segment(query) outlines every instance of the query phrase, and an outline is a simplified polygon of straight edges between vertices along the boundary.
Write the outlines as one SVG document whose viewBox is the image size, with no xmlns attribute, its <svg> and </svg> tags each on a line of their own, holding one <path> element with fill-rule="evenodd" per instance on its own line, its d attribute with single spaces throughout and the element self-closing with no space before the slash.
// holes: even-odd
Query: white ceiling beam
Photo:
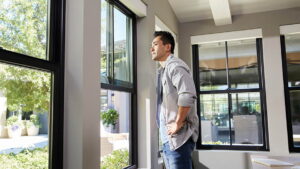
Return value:
<svg viewBox="0 0 300 169">
<path fill-rule="evenodd" d="M 210 6 L 214 20 L 215 24 L 218 26 L 223 25 L 232 24 L 232 21 L 230 9 L 228 0 L 209 0 Z"/>
</svg>

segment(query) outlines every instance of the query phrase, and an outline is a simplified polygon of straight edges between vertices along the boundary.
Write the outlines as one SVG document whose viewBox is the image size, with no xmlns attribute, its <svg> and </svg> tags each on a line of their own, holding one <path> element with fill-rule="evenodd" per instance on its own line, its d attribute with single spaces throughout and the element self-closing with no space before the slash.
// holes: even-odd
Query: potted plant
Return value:
<svg viewBox="0 0 300 169">
<path fill-rule="evenodd" d="M 119 112 L 118 114 L 117 110 L 113 109 L 109 109 L 106 111 L 101 112 L 100 116 L 102 120 L 103 125 L 104 125 L 109 132 L 117 132 L 116 129 L 116 127 L 117 121 L 119 117 Z"/>
<path fill-rule="evenodd" d="M 22 121 L 19 120 L 18 116 L 13 115 L 8 118 L 6 122 L 7 124 L 8 137 L 10 138 L 14 138 L 22 136 L 21 135 L 22 128 L 23 126 Z"/>
<path fill-rule="evenodd" d="M 41 124 L 40 123 L 39 118 L 36 114 L 32 114 L 31 116 L 30 114 L 30 120 L 26 122 L 26 124 L 27 132 L 28 136 L 34 136 L 38 135 L 39 131 L 39 128 L 41 128 Z"/>
</svg>

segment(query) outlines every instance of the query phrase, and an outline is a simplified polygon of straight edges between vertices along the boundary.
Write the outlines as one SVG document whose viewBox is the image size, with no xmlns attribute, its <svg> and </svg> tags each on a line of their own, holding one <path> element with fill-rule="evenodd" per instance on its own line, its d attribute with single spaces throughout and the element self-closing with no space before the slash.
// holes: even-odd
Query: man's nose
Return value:
<svg viewBox="0 0 300 169">
<path fill-rule="evenodd" d="M 150 52 L 154 51 L 154 48 L 152 47 L 150 47 Z"/>
</svg>

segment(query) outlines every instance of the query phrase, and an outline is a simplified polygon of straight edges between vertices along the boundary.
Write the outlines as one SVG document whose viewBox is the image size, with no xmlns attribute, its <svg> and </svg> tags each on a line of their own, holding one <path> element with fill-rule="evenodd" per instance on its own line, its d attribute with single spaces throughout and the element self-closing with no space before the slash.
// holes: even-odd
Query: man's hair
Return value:
<svg viewBox="0 0 300 169">
<path fill-rule="evenodd" d="M 170 32 L 164 31 L 156 31 L 155 30 L 154 35 L 155 38 L 159 36 L 161 41 L 162 41 L 164 45 L 169 44 L 171 44 L 171 53 L 174 54 L 175 43 L 174 38 Z"/>
</svg>

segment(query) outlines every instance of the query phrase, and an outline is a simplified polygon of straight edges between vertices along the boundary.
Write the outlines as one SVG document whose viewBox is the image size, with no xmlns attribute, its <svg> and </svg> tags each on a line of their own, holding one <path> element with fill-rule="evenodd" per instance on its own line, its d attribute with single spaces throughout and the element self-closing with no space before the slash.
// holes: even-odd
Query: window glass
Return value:
<svg viewBox="0 0 300 169">
<path fill-rule="evenodd" d="M 49 151 L 48 150 L 49 130 L 48 130 L 51 104 L 51 73 L 0 63 L 0 160 L 1 168 L 48 168 Z"/>
<path fill-rule="evenodd" d="M 249 39 L 251 40 L 246 40 L 230 41 L 227 43 L 228 47 L 228 60 L 229 76 L 230 80 L 231 88 L 243 89 L 248 88 L 259 88 L 258 64 L 257 62 L 256 39 Z"/>
<path fill-rule="evenodd" d="M 110 168 L 123 168 L 129 165 L 129 159 L 130 161 L 129 152 L 129 144 L 130 146 L 129 137 L 129 127 L 131 107 L 131 93 L 113 91 L 111 90 L 107 90 L 101 89 L 101 99 L 100 128 L 100 135 L 101 169 Z"/>
<path fill-rule="evenodd" d="M 115 84 L 118 85 L 126 87 L 132 87 L 132 43 L 131 39 L 132 39 L 131 27 L 132 23 L 131 24 L 131 19 L 121 12 L 118 9 L 114 8 L 114 74 Z"/>
<path fill-rule="evenodd" d="M 293 136 L 294 146 L 296 147 L 300 147 L 300 104 L 299 106 L 300 100 L 300 90 L 293 90 L 289 92 L 290 96 L 290 112 L 292 120 L 292 124 Z"/>
<path fill-rule="evenodd" d="M 23 0 L 0 0 L 0 47 L 7 50 L 19 53 L 38 58 L 43 59 L 47 59 L 47 54 L 46 56 L 47 48 L 47 0 L 37 0 L 33 1 Z"/>
<path fill-rule="evenodd" d="M 228 101 L 228 95 L 226 94 L 202 94 L 201 96 L 200 94 L 201 116 L 201 132 L 202 144 L 219 144 L 217 145 L 224 144 L 222 145 L 230 144 L 230 134 L 229 130 L 230 130 L 229 122 Z"/>
<path fill-rule="evenodd" d="M 109 10 L 108 8 L 108 4 L 105 0 L 101 0 L 101 72 L 100 70 L 101 76 L 101 82 L 104 83 L 109 83 L 107 78 L 108 74 L 108 69 L 109 61 L 108 56 L 109 58 L 109 48 L 108 50 L 109 39 L 107 35 L 110 33 L 106 31 L 110 30 L 107 28 L 109 24 L 109 19 L 107 19 L 109 15 L 108 14 Z"/>
<path fill-rule="evenodd" d="M 286 58 L 288 77 L 288 86 L 291 87 L 297 86 L 298 88 L 300 85 L 300 75 L 299 77 L 300 71 L 300 34 L 293 34 L 291 35 L 287 35 L 285 36 L 286 48 Z"/>
<path fill-rule="evenodd" d="M 219 43 L 214 43 L 199 45 L 199 59 L 200 85 L 200 89 L 201 91 L 214 90 L 223 90 L 228 88 L 227 82 L 226 63 L 226 53 L 225 42 L 217 42 Z"/>
<path fill-rule="evenodd" d="M 111 4 L 104 0 L 102 0 L 101 3 L 101 66 L 101 83 L 110 84 L 114 86 L 119 86 L 129 88 L 133 87 L 133 63 L 132 28 L 132 19 L 120 10 L 116 6 Z"/>
<path fill-rule="evenodd" d="M 238 145 L 262 145 L 262 117 L 261 112 L 260 93 L 258 92 L 253 92 L 249 93 L 233 93 L 231 94 L 232 106 L 232 125 L 231 123 L 232 130 L 233 144 Z"/>
</svg>

